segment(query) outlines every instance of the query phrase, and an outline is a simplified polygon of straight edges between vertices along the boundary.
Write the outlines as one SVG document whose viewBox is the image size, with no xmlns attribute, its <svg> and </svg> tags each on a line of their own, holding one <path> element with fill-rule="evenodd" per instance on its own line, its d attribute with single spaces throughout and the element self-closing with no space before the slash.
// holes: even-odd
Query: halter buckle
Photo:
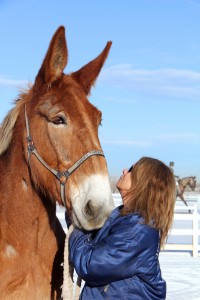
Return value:
<svg viewBox="0 0 200 300">
<path fill-rule="evenodd" d="M 34 151 L 35 149 L 35 147 L 33 143 L 29 144 L 28 145 L 28 151 L 29 153 Z"/>
<path fill-rule="evenodd" d="M 26 138 L 29 143 L 32 142 L 32 139 L 30 135 L 26 137 Z"/>
</svg>

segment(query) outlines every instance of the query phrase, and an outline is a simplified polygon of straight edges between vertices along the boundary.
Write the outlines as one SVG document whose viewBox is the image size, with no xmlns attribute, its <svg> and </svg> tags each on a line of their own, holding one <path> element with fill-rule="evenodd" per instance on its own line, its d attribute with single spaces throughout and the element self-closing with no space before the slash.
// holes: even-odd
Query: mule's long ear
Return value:
<svg viewBox="0 0 200 300">
<path fill-rule="evenodd" d="M 38 88 L 43 84 L 47 84 L 49 87 L 55 81 L 60 78 L 67 63 L 68 54 L 65 36 L 65 28 L 61 25 L 56 31 L 51 40 L 48 50 L 41 67 L 36 78 L 34 87 L 37 89 Z"/>
<path fill-rule="evenodd" d="M 96 78 L 97 78 L 106 59 L 108 55 L 112 43 L 113 42 L 109 41 L 104 49 L 100 55 L 96 58 L 84 66 L 79 70 L 71 74 L 71 75 L 83 88 L 86 94 L 88 95 L 92 86 L 95 82 Z"/>
</svg>

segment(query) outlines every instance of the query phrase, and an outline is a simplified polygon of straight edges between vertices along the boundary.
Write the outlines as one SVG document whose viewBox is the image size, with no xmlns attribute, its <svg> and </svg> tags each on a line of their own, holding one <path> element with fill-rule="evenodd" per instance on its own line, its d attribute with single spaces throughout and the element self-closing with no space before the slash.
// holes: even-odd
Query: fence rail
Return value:
<svg viewBox="0 0 200 300">
<path fill-rule="evenodd" d="M 197 210 L 200 210 L 200 196 L 198 193 L 195 198 L 193 195 L 194 204 L 187 207 L 186 206 L 176 205 L 175 208 L 174 221 L 182 221 L 186 223 L 188 222 L 192 223 L 191 228 L 187 229 L 183 228 L 174 228 L 174 223 L 171 230 L 169 233 L 169 241 L 171 236 L 192 236 L 192 243 L 187 244 L 185 243 L 167 243 L 162 251 L 191 251 L 193 257 L 197 257 L 199 253 L 200 249 L 199 241 L 200 231 L 199 227 L 200 221 L 200 215 Z M 67 228 L 65 222 L 64 214 L 64 210 L 60 210 L 62 211 L 57 211 L 57 215 L 62 225 L 65 232 L 67 232 Z M 113 194 L 113 198 L 116 206 L 122 205 L 122 200 L 119 194 Z"/>
<path fill-rule="evenodd" d="M 192 238 L 192 243 L 188 244 L 180 243 L 177 244 L 173 243 L 167 243 L 164 248 L 163 250 L 165 251 L 169 250 L 178 251 L 191 251 L 193 257 L 197 257 L 200 250 L 199 240 L 200 232 L 199 226 L 200 216 L 197 209 L 197 203 L 192 206 L 184 207 L 180 206 L 176 206 L 176 208 L 174 216 L 174 221 L 183 221 L 188 222 L 189 220 L 192 224 L 192 228 L 188 229 L 182 228 L 172 228 L 169 234 L 169 238 L 171 236 L 191 236 Z M 176 209 L 186 210 L 186 213 L 176 213 Z M 188 214 L 188 210 L 189 209 L 193 212 L 189 213 Z"/>
</svg>

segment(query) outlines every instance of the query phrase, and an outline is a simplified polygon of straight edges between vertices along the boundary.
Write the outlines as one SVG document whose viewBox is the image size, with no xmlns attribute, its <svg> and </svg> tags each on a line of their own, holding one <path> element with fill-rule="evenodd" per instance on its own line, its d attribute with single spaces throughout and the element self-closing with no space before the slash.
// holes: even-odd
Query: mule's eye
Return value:
<svg viewBox="0 0 200 300">
<path fill-rule="evenodd" d="M 52 121 L 52 123 L 56 124 L 54 125 L 66 124 L 66 119 L 65 121 L 64 117 L 60 116 L 55 117 Z"/>
</svg>

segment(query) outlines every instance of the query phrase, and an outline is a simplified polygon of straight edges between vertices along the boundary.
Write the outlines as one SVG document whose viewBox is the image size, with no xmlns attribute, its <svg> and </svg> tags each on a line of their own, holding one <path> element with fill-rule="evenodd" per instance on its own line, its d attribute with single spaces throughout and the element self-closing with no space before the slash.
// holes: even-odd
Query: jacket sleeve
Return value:
<svg viewBox="0 0 200 300">
<path fill-rule="evenodd" d="M 139 245 L 141 244 L 144 234 L 139 233 L 141 226 L 132 227 L 134 226 L 125 220 L 112 229 L 106 237 L 94 244 L 94 241 L 90 240 L 88 234 L 78 230 L 74 230 L 70 238 L 69 244 L 70 248 L 70 261 L 74 266 L 78 275 L 82 278 L 89 284 L 96 286 L 106 285 L 112 282 L 133 276 L 137 271 L 138 256 L 140 253 L 140 249 Z"/>
</svg>

